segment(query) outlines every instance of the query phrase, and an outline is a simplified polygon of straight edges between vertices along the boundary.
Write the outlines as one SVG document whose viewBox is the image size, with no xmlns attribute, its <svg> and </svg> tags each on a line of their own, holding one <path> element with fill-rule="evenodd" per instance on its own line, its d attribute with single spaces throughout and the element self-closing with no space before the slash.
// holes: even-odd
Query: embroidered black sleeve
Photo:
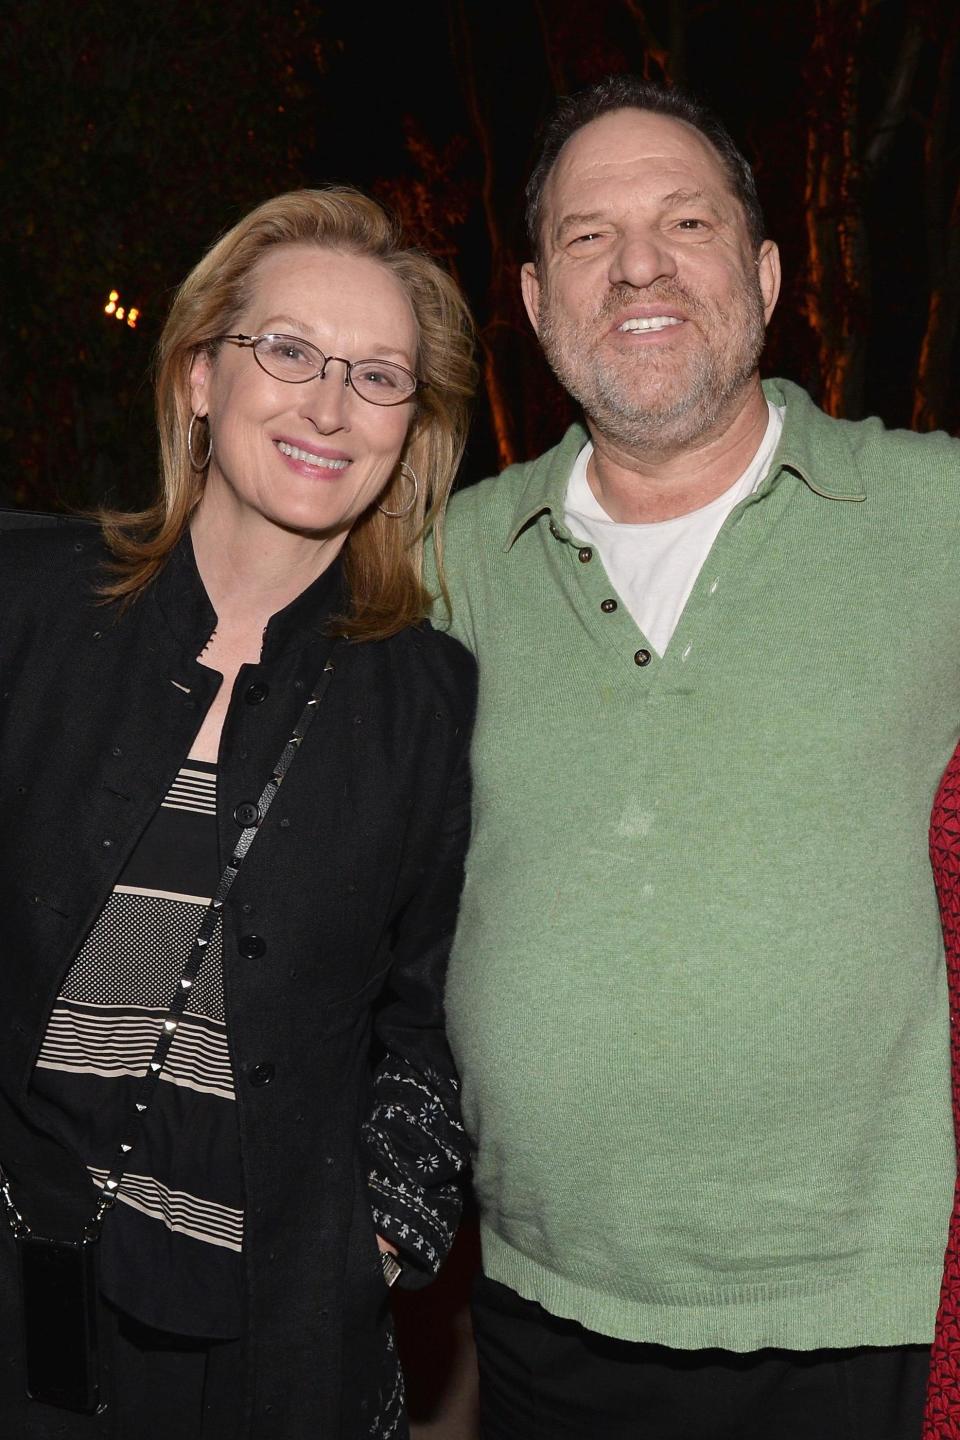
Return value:
<svg viewBox="0 0 960 1440">
<path fill-rule="evenodd" d="M 373 1219 L 377 1232 L 397 1245 L 404 1268 L 400 1284 L 414 1289 L 434 1276 L 453 1241 L 461 1209 L 461 1183 L 469 1152 L 459 1110 L 459 1086 L 443 1027 L 443 988 L 463 874 L 463 863 L 469 831 L 469 777 L 465 752 L 450 787 L 442 830 L 413 900 L 406 908 L 396 939 L 388 1000 L 378 1015 L 377 1032 L 386 1053 L 374 1077 L 373 1105 L 363 1132 Z"/>
</svg>

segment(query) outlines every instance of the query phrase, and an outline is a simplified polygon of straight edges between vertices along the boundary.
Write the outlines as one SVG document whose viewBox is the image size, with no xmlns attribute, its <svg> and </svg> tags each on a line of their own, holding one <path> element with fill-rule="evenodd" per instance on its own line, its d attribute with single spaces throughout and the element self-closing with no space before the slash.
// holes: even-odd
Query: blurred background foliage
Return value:
<svg viewBox="0 0 960 1440">
<path fill-rule="evenodd" d="M 796 378 L 836 415 L 878 413 L 890 424 L 959 429 L 958 328 L 960 321 L 960 7 L 952 0 L 648 0 L 516 0 L 511 5 L 434 0 L 400 8 L 294 0 L 224 5 L 174 0 L 26 0 L 0 17 L 0 49 L 7 56 L 0 149 L 0 248 L 4 293 L 0 324 L 0 500 L 39 509 L 145 503 L 156 476 L 149 357 L 174 288 L 217 234 L 266 196 L 300 185 L 346 180 L 371 190 L 400 213 L 416 240 L 443 259 L 467 289 L 480 326 L 483 383 L 464 481 L 551 445 L 573 412 L 540 358 L 520 304 L 516 273 L 523 258 L 522 195 L 537 127 L 554 95 L 623 69 L 694 88 L 723 115 L 756 168 L 770 233 L 781 243 L 787 281 L 768 347 L 766 371 Z"/>
</svg>

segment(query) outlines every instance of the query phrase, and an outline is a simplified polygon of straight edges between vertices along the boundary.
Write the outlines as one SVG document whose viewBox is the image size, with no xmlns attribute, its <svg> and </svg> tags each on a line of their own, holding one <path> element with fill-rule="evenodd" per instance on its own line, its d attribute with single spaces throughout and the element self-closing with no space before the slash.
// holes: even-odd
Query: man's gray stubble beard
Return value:
<svg viewBox="0 0 960 1440">
<path fill-rule="evenodd" d="M 756 370 L 765 339 L 765 322 L 759 282 L 746 291 L 747 310 L 739 325 L 740 339 L 732 351 L 737 363 L 724 375 L 720 355 L 704 344 L 697 356 L 687 388 L 671 401 L 659 405 L 647 395 L 642 401 L 621 368 L 601 363 L 579 372 L 569 362 L 569 355 L 588 356 L 597 324 L 636 300 L 638 295 L 613 292 L 592 324 L 585 323 L 569 328 L 556 323 L 546 291 L 541 308 L 539 336 L 544 354 L 564 388 L 577 400 L 596 429 L 612 443 L 633 453 L 667 451 L 694 444 L 713 429 Z M 702 303 L 672 287 L 674 294 L 643 295 L 644 301 L 681 301 L 693 321 L 706 310 Z M 637 367 L 645 366 L 646 388 L 659 358 L 655 350 L 646 353 L 639 347 L 633 356 Z M 714 311 L 714 319 L 731 327 L 731 316 Z"/>
</svg>

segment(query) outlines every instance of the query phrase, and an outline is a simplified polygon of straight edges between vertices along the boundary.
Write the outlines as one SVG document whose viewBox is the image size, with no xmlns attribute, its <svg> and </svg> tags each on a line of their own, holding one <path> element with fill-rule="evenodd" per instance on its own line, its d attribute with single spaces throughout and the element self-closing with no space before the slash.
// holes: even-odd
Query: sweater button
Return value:
<svg viewBox="0 0 960 1440">
<path fill-rule="evenodd" d="M 608 614 L 615 612 L 618 608 L 617 601 L 612 598 L 607 598 L 601 602 L 601 606 L 600 607 L 603 613 Z"/>
<path fill-rule="evenodd" d="M 269 693 L 269 685 L 265 682 L 259 681 L 251 684 L 246 691 L 244 697 L 246 703 L 252 706 L 261 704 L 267 697 Z"/>
<path fill-rule="evenodd" d="M 275 1075 L 275 1068 L 273 1064 L 268 1062 L 261 1062 L 251 1067 L 248 1073 L 248 1080 L 251 1085 L 258 1088 L 263 1087 L 271 1083 Z"/>
<path fill-rule="evenodd" d="M 641 667 L 645 666 L 650 663 L 652 656 L 650 651 L 644 647 L 636 651 L 634 657 L 635 664 Z"/>
<path fill-rule="evenodd" d="M 578 560 L 582 563 L 587 563 L 592 560 L 593 552 L 590 547 L 583 547 L 578 550 Z"/>
<path fill-rule="evenodd" d="M 258 806 L 252 802 L 242 802 L 235 807 L 233 817 L 237 825 L 244 829 L 257 824 L 261 818 Z"/>
<path fill-rule="evenodd" d="M 262 958 L 267 949 L 266 941 L 260 936 L 255 934 L 247 934 L 240 937 L 238 944 L 239 953 L 243 958 L 252 960 Z"/>
</svg>

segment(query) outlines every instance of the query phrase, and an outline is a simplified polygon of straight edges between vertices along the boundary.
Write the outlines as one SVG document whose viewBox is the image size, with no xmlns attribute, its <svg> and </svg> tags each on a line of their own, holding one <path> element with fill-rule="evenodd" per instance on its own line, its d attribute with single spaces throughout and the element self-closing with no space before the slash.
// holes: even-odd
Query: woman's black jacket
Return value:
<svg viewBox="0 0 960 1440">
<path fill-rule="evenodd" d="M 406 1433 L 397 1415 L 396 1370 L 374 1228 L 393 1239 L 403 1253 L 406 1282 L 432 1274 L 452 1240 L 459 1208 L 456 1180 L 466 1157 L 454 1073 L 442 1029 L 442 991 L 468 832 L 467 748 L 475 698 L 474 662 L 457 643 L 424 625 L 382 642 L 336 644 L 333 681 L 228 898 L 223 923 L 225 1008 L 235 1079 L 246 1201 L 244 1253 L 248 1314 L 246 1435 L 261 1440 L 344 1440 Z M 44 1028 L 67 970 L 184 758 L 220 680 L 196 660 L 216 622 L 186 539 L 145 594 L 121 614 L 95 599 L 104 549 L 92 527 L 0 533 L 0 987 L 0 1156 L 20 1208 L 35 1230 L 77 1238 L 96 1195 L 82 1163 L 39 1124 L 28 1089 Z M 222 866 L 239 834 L 236 806 L 257 798 L 333 645 L 326 630 L 334 581 L 323 577 L 267 625 L 260 663 L 240 670 L 223 730 L 216 788 Z M 0 1246 L 0 1435 L 28 1437 L 109 1435 L 108 1417 L 76 1417 L 22 1400 L 12 1238 L 4 1226 Z M 255 933 L 266 943 L 263 956 L 244 959 L 242 938 Z"/>
</svg>

